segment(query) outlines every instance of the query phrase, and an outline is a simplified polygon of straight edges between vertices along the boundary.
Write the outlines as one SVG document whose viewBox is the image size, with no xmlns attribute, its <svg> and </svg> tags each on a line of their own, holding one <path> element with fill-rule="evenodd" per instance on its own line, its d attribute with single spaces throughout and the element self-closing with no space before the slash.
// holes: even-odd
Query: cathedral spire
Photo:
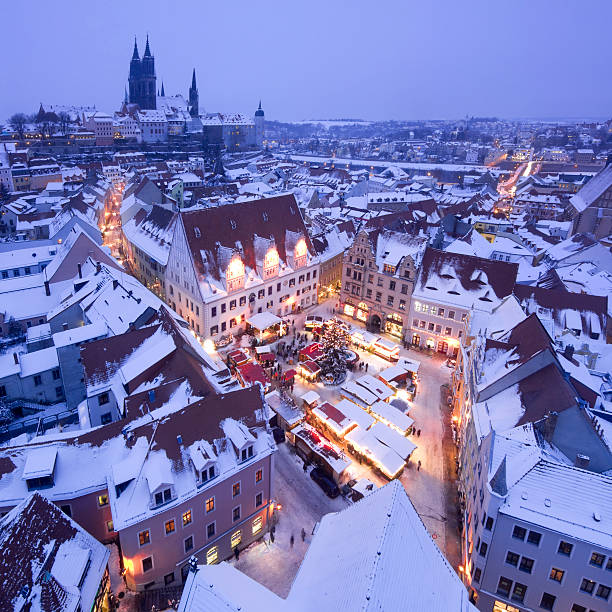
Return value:
<svg viewBox="0 0 612 612">
<path fill-rule="evenodd" d="M 129 100 L 128 99 L 128 94 L 127 87 L 125 87 L 124 92 L 124 102 L 127 106 Z"/>
<path fill-rule="evenodd" d="M 149 38 L 147 33 L 145 52 L 142 58 L 147 57 L 151 57 L 151 54 L 149 44 Z"/>
<path fill-rule="evenodd" d="M 138 50 L 136 37 L 135 36 L 134 43 L 134 48 L 133 53 L 132 60 L 138 60 L 139 58 L 139 54 Z"/>
<path fill-rule="evenodd" d="M 192 83 L 191 88 L 195 90 L 196 88 L 197 90 L 196 80 L 196 76 L 195 67 L 193 70 L 192 79 Z"/>
<path fill-rule="evenodd" d="M 161 89 L 161 97 L 165 97 L 164 84 L 162 80 Z"/>
</svg>

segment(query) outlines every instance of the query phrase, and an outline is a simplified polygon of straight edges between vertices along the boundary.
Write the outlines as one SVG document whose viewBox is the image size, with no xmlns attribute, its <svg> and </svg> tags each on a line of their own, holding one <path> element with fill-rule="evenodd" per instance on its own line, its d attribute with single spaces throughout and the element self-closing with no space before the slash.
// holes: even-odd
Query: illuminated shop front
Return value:
<svg viewBox="0 0 612 612">
<path fill-rule="evenodd" d="M 368 317 L 368 305 L 362 302 L 357 306 L 356 317 L 357 319 L 363 322 L 366 322 Z"/>
<path fill-rule="evenodd" d="M 396 313 L 388 315 L 385 325 L 385 331 L 390 334 L 399 338 L 402 338 L 403 334 L 403 322 L 401 316 Z"/>
</svg>

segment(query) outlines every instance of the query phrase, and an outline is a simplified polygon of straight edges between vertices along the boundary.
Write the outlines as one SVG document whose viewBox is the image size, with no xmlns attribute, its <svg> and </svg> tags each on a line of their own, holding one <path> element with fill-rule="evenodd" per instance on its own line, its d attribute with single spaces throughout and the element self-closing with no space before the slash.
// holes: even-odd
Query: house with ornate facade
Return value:
<svg viewBox="0 0 612 612">
<path fill-rule="evenodd" d="M 361 230 L 357 235 L 352 246 L 344 253 L 344 267 L 340 297 L 341 308 L 344 314 L 365 323 L 371 328 L 389 333 L 400 338 L 406 337 L 406 332 L 410 327 L 409 321 L 410 301 L 419 265 L 427 243 L 427 238 L 381 229 Z"/>
</svg>

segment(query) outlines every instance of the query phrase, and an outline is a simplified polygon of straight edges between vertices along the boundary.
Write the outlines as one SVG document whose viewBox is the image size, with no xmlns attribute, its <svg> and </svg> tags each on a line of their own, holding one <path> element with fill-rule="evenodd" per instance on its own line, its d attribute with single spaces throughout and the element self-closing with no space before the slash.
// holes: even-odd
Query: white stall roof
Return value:
<svg viewBox="0 0 612 612">
<path fill-rule="evenodd" d="M 346 441 L 353 444 L 361 452 L 372 459 L 380 468 L 387 477 L 392 478 L 396 476 L 404 466 L 405 462 L 395 451 L 381 442 L 369 431 L 365 431 L 361 427 L 357 427 L 348 433 L 345 438 Z"/>
<path fill-rule="evenodd" d="M 420 366 L 420 362 L 404 357 L 400 357 L 397 363 L 397 365 L 402 367 L 410 372 L 418 373 Z"/>
<path fill-rule="evenodd" d="M 383 423 L 378 422 L 368 431 L 381 442 L 393 450 L 401 457 L 405 460 L 409 458 L 411 454 L 417 447 L 416 445 L 407 438 L 398 433 Z"/>
<path fill-rule="evenodd" d="M 407 376 L 408 370 L 400 365 L 395 365 L 382 370 L 379 372 L 378 377 L 388 383 L 398 378 Z"/>
<path fill-rule="evenodd" d="M 405 414 L 396 407 L 380 400 L 370 407 L 370 411 L 375 417 L 379 417 L 381 421 L 386 421 L 400 430 L 405 431 L 414 424 L 414 419 L 413 419 Z"/>
<path fill-rule="evenodd" d="M 341 390 L 351 397 L 353 397 L 365 407 L 369 407 L 379 399 L 378 397 L 364 387 L 356 383 L 356 381 L 352 380 L 342 385 Z"/>
<path fill-rule="evenodd" d="M 366 429 L 373 425 L 376 421 L 371 415 L 351 401 L 346 399 L 343 399 L 335 405 L 341 412 L 349 418 L 358 423 L 361 428 Z"/>
<path fill-rule="evenodd" d="M 246 322 L 250 324 L 253 327 L 259 330 L 265 330 L 272 326 L 282 322 L 282 319 L 272 313 L 266 311 L 266 312 L 257 313 L 246 319 Z"/>
<path fill-rule="evenodd" d="M 320 395 L 314 391 L 310 390 L 301 396 L 300 400 L 301 399 L 308 404 L 311 404 L 320 400 Z"/>
<path fill-rule="evenodd" d="M 395 393 L 390 388 L 381 381 L 373 376 L 368 374 L 367 374 L 356 380 L 357 384 L 364 388 L 374 395 L 378 397 L 378 399 L 384 401 L 392 397 Z"/>
</svg>

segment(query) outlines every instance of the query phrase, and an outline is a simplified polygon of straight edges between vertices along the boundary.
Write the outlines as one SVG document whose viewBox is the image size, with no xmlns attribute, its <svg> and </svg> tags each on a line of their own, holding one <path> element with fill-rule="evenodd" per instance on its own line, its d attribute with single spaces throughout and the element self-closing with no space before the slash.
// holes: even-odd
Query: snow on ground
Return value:
<svg viewBox="0 0 612 612">
<path fill-rule="evenodd" d="M 459 562 L 459 538 L 456 519 L 455 448 L 450 437 L 450 412 L 444 404 L 441 387 L 449 382 L 451 370 L 445 366 L 446 357 L 440 355 L 428 356 L 422 352 L 400 348 L 400 355 L 421 362 L 420 380 L 415 401 L 410 403 L 410 416 L 415 419 L 415 427 L 421 430 L 421 436 L 411 435 L 408 439 L 418 445 L 400 479 L 421 518 L 436 542 L 451 564 L 457 567 Z M 292 451 L 288 444 L 281 444 L 275 459 L 273 496 L 282 506 L 274 544 L 269 542 L 269 536 L 242 553 L 238 562 L 232 561 L 236 567 L 283 597 L 287 594 L 307 547 L 310 535 L 303 544 L 300 535 L 302 527 L 309 535 L 315 523 L 326 513 L 339 510 L 348 503 L 341 498 L 330 500 L 303 470 L 303 463 Z M 301 405 L 299 398 L 309 390 L 317 391 L 321 398 L 321 403 L 327 401 L 335 405 L 340 401 L 340 387 L 328 387 L 321 384 L 304 382 L 297 376 L 293 394 L 297 404 Z M 381 486 L 389 481 L 372 471 L 369 467 L 354 460 L 348 471 L 347 478 L 366 478 Z M 307 314 L 319 314 L 325 317 L 333 316 L 333 301 L 328 301 L 294 316 L 296 333 L 303 333 L 303 323 Z M 357 351 L 361 359 L 368 364 L 368 374 L 375 375 L 392 364 L 384 359 L 365 351 Z M 366 372 L 358 369 L 349 373 L 347 380 L 359 378 Z M 290 545 L 291 533 L 296 538 L 292 549 Z M 283 370 L 292 366 L 283 362 Z M 358 325 L 356 321 L 349 320 L 354 327 Z M 416 470 L 419 459 L 422 467 Z"/>
</svg>

